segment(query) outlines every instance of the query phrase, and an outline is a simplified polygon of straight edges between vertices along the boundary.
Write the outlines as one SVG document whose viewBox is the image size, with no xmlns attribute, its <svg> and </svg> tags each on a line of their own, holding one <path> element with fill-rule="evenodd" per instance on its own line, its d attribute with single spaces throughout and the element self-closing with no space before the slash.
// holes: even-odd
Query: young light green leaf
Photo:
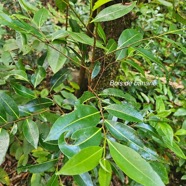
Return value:
<svg viewBox="0 0 186 186">
<path fill-rule="evenodd" d="M 91 146 L 93 147 L 88 147 L 82 150 L 77 154 L 72 157 L 62 168 L 59 172 L 55 173 L 58 175 L 76 175 L 84 173 L 89 171 L 96 167 L 99 163 L 99 159 L 100 160 L 102 156 L 103 148 L 102 148 L 98 146 Z"/>
<path fill-rule="evenodd" d="M 47 21 L 49 13 L 47 9 L 43 8 L 39 9 L 34 15 L 33 19 L 34 23 L 39 27 L 37 28 L 41 28 L 41 26 Z"/>
<path fill-rule="evenodd" d="M 35 96 L 34 92 L 24 86 L 21 85 L 14 82 L 12 83 L 11 84 L 14 89 L 16 93 L 26 98 L 30 98 L 31 99 L 35 98 Z"/>
<path fill-rule="evenodd" d="M 97 109 L 91 106 L 87 105 L 78 105 L 76 110 L 70 113 L 60 117 L 53 125 L 47 137 L 46 141 L 55 140 L 57 140 L 63 132 L 68 131 L 72 131 L 72 132 L 78 129 L 88 127 L 93 127 L 97 125 L 100 119 L 100 115 Z"/>
<path fill-rule="evenodd" d="M 9 146 L 9 141 L 10 141 L 8 132 L 5 130 L 1 128 L 0 129 L 0 165 L 3 163 L 5 156 Z"/>
<path fill-rule="evenodd" d="M 33 121 L 29 119 L 26 119 L 23 124 L 23 133 L 28 142 L 35 148 L 37 148 L 39 139 L 39 130 L 37 124 Z"/>
<path fill-rule="evenodd" d="M 99 73 L 101 69 L 101 65 L 100 62 L 97 62 L 94 67 L 91 75 L 91 79 L 94 79 Z"/>
<path fill-rule="evenodd" d="M 113 0 L 97 0 L 93 7 L 92 11 L 94 11 L 103 5 Z"/>
<path fill-rule="evenodd" d="M 111 179 L 112 175 L 112 169 L 110 164 L 108 160 L 104 159 L 103 158 L 100 162 L 100 166 L 101 165 L 99 169 L 99 185 L 102 186 L 110 186 Z"/>
<path fill-rule="evenodd" d="M 35 75 L 34 73 L 31 77 L 31 81 L 34 86 L 34 88 L 36 88 L 38 84 L 39 85 L 40 84 L 42 80 L 46 77 L 46 73 L 45 69 L 41 66 L 39 66 L 35 73 Z"/>
<path fill-rule="evenodd" d="M 165 186 L 158 174 L 153 170 L 149 163 L 142 158 L 137 152 L 128 147 L 124 145 L 118 144 L 120 143 L 108 141 L 109 145 L 110 152 L 112 157 L 120 169 L 128 176 L 137 182 L 145 186 Z"/>
<path fill-rule="evenodd" d="M 17 119 L 19 118 L 19 112 L 17 104 L 15 102 L 10 96 L 3 92 L 0 92 L 0 101 L 4 108 L 7 113 Z"/>
<path fill-rule="evenodd" d="M 143 120 L 143 116 L 136 110 L 134 108 L 127 104 L 112 104 L 104 108 L 109 112 L 109 113 L 119 118 L 127 121 L 136 122 L 141 122 Z"/>
<path fill-rule="evenodd" d="M 126 52 L 127 47 L 136 46 L 140 44 L 143 37 L 143 35 L 141 33 L 134 29 L 127 29 L 123 31 L 120 36 L 118 42 L 118 48 L 117 46 L 118 51 L 116 52 L 116 56 L 117 60 L 121 60 L 123 58 L 127 56 L 124 55 Z"/>
<path fill-rule="evenodd" d="M 132 11 L 132 9 L 136 6 L 136 2 L 133 2 L 129 5 L 125 5 L 118 3 L 120 4 L 115 4 L 108 7 L 99 12 L 96 17 L 91 21 L 93 22 L 101 22 L 114 20 L 119 18 L 127 14 Z"/>
</svg>

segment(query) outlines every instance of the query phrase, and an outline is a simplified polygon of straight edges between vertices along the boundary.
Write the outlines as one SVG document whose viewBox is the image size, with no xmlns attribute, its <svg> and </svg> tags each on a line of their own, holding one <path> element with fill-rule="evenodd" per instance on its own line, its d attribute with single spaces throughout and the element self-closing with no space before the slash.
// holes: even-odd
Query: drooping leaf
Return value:
<svg viewBox="0 0 186 186">
<path fill-rule="evenodd" d="M 30 101 L 26 104 L 21 107 L 23 107 L 29 111 L 30 112 L 34 112 L 39 110 L 48 108 L 49 107 L 53 104 L 52 100 L 51 100 L 47 98 L 37 98 L 35 99 Z"/>
<path fill-rule="evenodd" d="M 0 101 L 4 108 L 7 113 L 17 119 L 19 118 L 19 112 L 17 104 L 15 102 L 10 96 L 3 92 L 0 92 Z"/>
<path fill-rule="evenodd" d="M 109 145 L 110 152 L 112 157 L 120 169 L 128 176 L 137 182 L 145 186 L 165 186 L 158 174 L 153 170 L 149 163 L 142 158 L 137 152 L 128 147 L 124 145 L 118 144 L 120 143 L 108 141 Z"/>
<path fill-rule="evenodd" d="M 34 73 L 31 77 L 31 81 L 34 86 L 34 88 L 36 88 L 38 84 L 39 85 L 40 84 L 42 80 L 46 77 L 46 73 L 45 69 L 41 66 L 39 66 L 36 71 L 35 74 Z"/>
<path fill-rule="evenodd" d="M 47 21 L 49 13 L 47 9 L 43 8 L 39 9 L 34 15 L 33 20 L 36 25 L 37 25 L 40 29 L 42 25 Z"/>
<path fill-rule="evenodd" d="M 60 117 L 53 125 L 48 136 L 47 137 L 46 141 L 53 140 L 57 140 L 63 132 L 68 131 L 75 131 L 75 130 L 87 127 L 95 126 L 98 124 L 100 117 L 100 115 L 97 109 L 91 106 L 87 105 L 78 105 L 76 110 L 70 113 Z"/>
<path fill-rule="evenodd" d="M 100 62 L 97 62 L 94 67 L 91 75 L 91 79 L 94 79 L 99 73 L 101 69 L 101 65 Z"/>
<path fill-rule="evenodd" d="M 1 128 L 0 129 L 0 165 L 3 163 L 5 156 L 9 146 L 9 141 L 10 141 L 8 132 L 5 130 Z"/>
<path fill-rule="evenodd" d="M 129 5 L 124 5 L 120 3 L 119 4 L 115 4 L 103 9 L 103 10 L 98 13 L 96 17 L 91 21 L 93 22 L 101 22 L 114 20 L 119 18 L 127 14 L 132 11 L 132 9 L 136 6 L 136 2 L 133 2 Z"/>
<path fill-rule="evenodd" d="M 97 28 L 97 32 L 99 36 L 104 42 L 105 44 L 106 42 L 106 35 L 101 25 L 102 24 L 98 24 Z"/>
<path fill-rule="evenodd" d="M 153 151 L 145 146 L 144 144 L 137 135 L 136 131 L 132 128 L 122 123 L 106 120 L 105 122 L 106 126 L 109 131 L 114 137 L 115 138 L 121 141 L 123 141 L 127 142 L 128 146 L 129 146 L 139 153 L 141 156 L 147 160 L 154 160 L 152 161 L 160 160 L 160 159 L 155 151 Z"/>
<path fill-rule="evenodd" d="M 104 159 L 100 161 L 101 167 L 100 165 L 99 172 L 99 185 L 102 186 L 110 186 L 111 179 L 112 173 L 112 169 L 110 164 L 108 160 Z"/>
<path fill-rule="evenodd" d="M 112 104 L 104 108 L 109 112 L 109 113 L 121 119 L 134 122 L 141 122 L 143 120 L 143 116 L 136 110 L 134 108 L 127 104 L 121 104 L 123 105 L 116 104 Z"/>
<path fill-rule="evenodd" d="M 23 96 L 23 97 L 32 99 L 36 97 L 35 96 L 34 92 L 24 86 L 21 85 L 17 83 L 13 82 L 12 84 L 11 82 L 12 87 L 14 88 L 15 92 L 21 96 Z"/>
<path fill-rule="evenodd" d="M 23 133 L 28 142 L 35 148 L 37 148 L 39 139 L 39 130 L 37 124 L 33 121 L 29 119 L 26 119 L 23 124 Z"/>
<path fill-rule="evenodd" d="M 28 170 L 30 173 L 43 173 L 43 172 L 48 170 L 53 167 L 54 167 L 54 166 L 57 162 L 59 160 L 53 159 L 52 160 L 39 164 L 32 165 L 22 166 L 18 168 L 18 171 L 22 171 L 20 172 Z"/>
<path fill-rule="evenodd" d="M 120 36 L 118 40 L 118 45 L 116 55 L 117 60 L 122 60 L 120 59 L 127 57 L 123 54 L 125 54 L 128 47 L 135 46 L 139 45 L 141 43 L 143 36 L 141 33 L 134 29 L 127 29 L 123 31 Z"/>
<path fill-rule="evenodd" d="M 93 147 L 88 147 L 82 150 L 77 154 L 72 157 L 62 168 L 63 169 L 59 170 L 60 171 L 55 174 L 60 175 L 75 175 L 84 173 L 89 171 L 96 167 L 98 165 L 99 161 L 101 158 L 103 150 L 104 149 L 98 146 L 91 146 Z"/>
<path fill-rule="evenodd" d="M 7 78 L 11 76 L 14 76 L 16 80 L 17 79 L 22 80 L 24 81 L 28 81 L 27 82 L 29 81 L 27 75 L 25 71 L 21 70 L 12 70 L 14 71 L 10 71 L 6 77 Z"/>
</svg>

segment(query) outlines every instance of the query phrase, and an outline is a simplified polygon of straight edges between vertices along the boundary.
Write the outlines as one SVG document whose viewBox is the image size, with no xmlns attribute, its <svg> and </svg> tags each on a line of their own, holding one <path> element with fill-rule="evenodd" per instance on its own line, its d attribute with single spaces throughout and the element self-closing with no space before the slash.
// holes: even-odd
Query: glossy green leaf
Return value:
<svg viewBox="0 0 186 186">
<path fill-rule="evenodd" d="M 80 98 L 79 97 L 80 104 L 82 104 L 92 99 L 96 98 L 94 94 L 91 92 L 87 91 L 86 90 Z"/>
<path fill-rule="evenodd" d="M 125 94 L 122 90 L 115 88 L 108 88 L 104 90 L 98 95 L 103 96 L 112 96 L 122 98 L 126 98 Z"/>
<path fill-rule="evenodd" d="M 101 22 L 114 20 L 119 18 L 127 14 L 132 11 L 132 9 L 136 6 L 136 2 L 134 2 L 129 5 L 124 5 L 120 3 L 119 4 L 115 4 L 103 9 L 103 10 L 99 12 L 95 18 L 94 18 L 92 22 Z"/>
<path fill-rule="evenodd" d="M 77 33 L 68 31 L 69 35 L 69 37 L 73 39 L 74 41 L 88 45 L 93 46 L 94 46 L 94 39 L 90 37 L 84 33 Z M 105 49 L 103 45 L 98 41 L 97 40 L 96 45 L 98 48 L 102 48 Z"/>
<path fill-rule="evenodd" d="M 22 81 L 27 81 L 28 82 L 29 81 L 27 75 L 25 71 L 21 70 L 12 70 L 14 71 L 10 71 L 6 77 L 8 78 L 8 77 L 13 76 L 16 78 L 14 79 L 24 80 Z"/>
<path fill-rule="evenodd" d="M 109 39 L 109 40 L 106 46 L 107 50 L 106 54 L 108 54 L 116 50 L 117 46 L 117 44 L 115 40 L 113 39 Z"/>
<path fill-rule="evenodd" d="M 117 60 L 121 60 L 122 58 L 127 57 L 123 55 L 125 54 L 127 48 L 132 46 L 136 46 L 140 44 L 143 38 L 143 35 L 138 31 L 134 29 L 127 29 L 123 31 L 120 36 L 118 40 L 118 45 L 116 55 Z"/>
<path fill-rule="evenodd" d="M 20 5 L 21 5 L 22 8 L 26 11 L 36 12 L 38 9 L 33 5 L 26 0 L 18 0 Z"/>
<path fill-rule="evenodd" d="M 28 170 L 30 173 L 43 173 L 43 172 L 48 170 L 53 167 L 54 167 L 54 166 L 57 162 L 59 160 L 53 159 L 52 160 L 39 164 L 32 165 L 22 166 L 18 168 L 18 171 L 22 171 L 20 172 Z"/>
<path fill-rule="evenodd" d="M 137 132 L 132 128 L 122 123 L 106 120 L 105 119 L 105 123 L 107 128 L 112 135 L 118 140 L 127 142 L 128 145 L 133 149 L 139 153 L 140 153 L 141 156 L 147 160 L 151 160 L 155 161 L 160 159 L 155 151 L 153 151 L 145 146 L 144 144 L 137 135 Z"/>
<path fill-rule="evenodd" d="M 51 86 L 51 90 L 55 89 L 57 87 L 63 83 L 67 78 L 70 71 L 68 69 L 64 69 L 64 68 L 60 70 L 52 77 L 50 82 Z"/>
<path fill-rule="evenodd" d="M 23 124 L 23 133 L 28 142 L 35 148 L 37 148 L 39 139 L 39 130 L 37 124 L 33 121 L 29 119 L 26 119 Z"/>
<path fill-rule="evenodd" d="M 14 88 L 15 92 L 21 96 L 23 96 L 23 97 L 32 99 L 36 97 L 35 96 L 34 92 L 24 86 L 21 85 L 17 83 L 13 82 L 12 84 L 11 82 L 12 87 Z"/>
<path fill-rule="evenodd" d="M 64 65 L 67 59 L 66 57 L 67 55 L 67 51 L 66 49 L 61 47 L 61 45 L 57 44 L 53 45 L 57 50 L 54 49 L 54 48 L 49 47 L 48 49 L 47 58 L 46 58 L 49 64 L 52 69 L 53 72 L 55 73 L 59 71 Z M 59 50 L 60 51 L 56 51 L 58 50 Z"/>
<path fill-rule="evenodd" d="M 47 137 L 46 141 L 53 140 L 57 140 L 63 132 L 68 131 L 75 131 L 78 129 L 89 127 L 92 127 L 97 125 L 100 119 L 100 115 L 97 109 L 91 106 L 85 105 L 78 105 L 76 110 L 70 113 L 60 117 L 53 125 L 48 136 Z"/>
<path fill-rule="evenodd" d="M 7 119 L 5 110 L 2 104 L 0 102 L 0 122 L 3 121 L 1 122 L 6 122 Z"/>
<path fill-rule="evenodd" d="M 15 102 L 10 96 L 3 92 L 0 92 L 0 101 L 4 108 L 7 113 L 17 119 L 19 118 L 19 112 L 17 104 Z"/>
<path fill-rule="evenodd" d="M 173 138 L 174 134 L 173 130 L 169 124 L 163 122 L 162 124 L 162 122 L 158 122 L 155 127 L 160 136 L 162 136 L 163 139 L 167 139 L 165 140 L 168 141 L 171 145 L 173 142 Z"/>
<path fill-rule="evenodd" d="M 112 157 L 120 169 L 128 176 L 137 182 L 145 186 L 164 186 L 164 184 L 159 176 L 152 168 L 149 163 L 142 158 L 139 154 L 130 148 L 124 145 L 118 144 L 120 143 L 108 141 L 109 145 L 110 152 Z"/>
<path fill-rule="evenodd" d="M 104 42 L 105 44 L 106 42 L 106 36 L 104 31 L 101 25 L 102 24 L 98 24 L 97 28 L 97 32 L 99 36 Z"/>
<path fill-rule="evenodd" d="M 112 175 L 112 169 L 110 164 L 108 160 L 104 159 L 100 161 L 101 167 L 100 165 L 99 172 L 99 185 L 102 186 L 110 186 L 111 179 Z"/>
<path fill-rule="evenodd" d="M 181 136 L 182 135 L 186 136 L 184 135 L 186 135 L 186 130 L 184 129 L 180 129 L 176 131 L 175 135 Z"/>
<path fill-rule="evenodd" d="M 97 62 L 95 65 L 91 74 L 91 79 L 94 79 L 99 73 L 101 69 L 101 65 L 100 62 Z"/>
<path fill-rule="evenodd" d="M 127 104 L 112 104 L 104 108 L 109 112 L 109 113 L 119 118 L 127 121 L 136 122 L 141 122 L 143 120 L 143 116 L 136 110 L 134 108 Z"/>
<path fill-rule="evenodd" d="M 184 108 L 179 108 L 174 114 L 174 116 L 185 116 L 186 114 L 186 109 Z"/>
<path fill-rule="evenodd" d="M 51 38 L 52 40 L 53 41 L 57 39 L 63 39 L 69 35 L 69 33 L 65 30 L 59 30 L 53 33 L 52 34 Z"/>
<path fill-rule="evenodd" d="M 46 186 L 59 186 L 58 180 L 58 176 L 57 176 L 54 174 L 47 183 Z"/>
<path fill-rule="evenodd" d="M 74 145 L 79 146 L 81 147 L 79 148 L 84 148 L 90 146 L 99 146 L 102 138 L 101 131 L 101 129 L 96 127 L 88 127 L 86 128 L 80 129 L 74 132 L 71 137 L 74 141 L 75 139 Z"/>
<path fill-rule="evenodd" d="M 82 150 L 77 154 L 72 157 L 62 168 L 63 169 L 59 170 L 60 171 L 55 174 L 60 175 L 75 175 L 84 173 L 89 171 L 96 167 L 99 163 L 99 161 L 101 158 L 103 150 L 103 148 L 96 146 L 91 146 L 93 147 L 88 147 Z"/>
<path fill-rule="evenodd" d="M 37 25 L 40 29 L 42 25 L 43 27 L 43 24 L 47 21 L 49 14 L 48 10 L 44 8 L 42 8 L 38 10 L 34 15 L 33 20 L 36 25 Z"/>
<path fill-rule="evenodd" d="M 73 177 L 76 183 L 81 186 L 88 186 L 86 185 L 90 186 L 94 186 L 94 185 L 92 181 L 91 175 L 87 172 L 79 175 L 74 175 Z"/>
<path fill-rule="evenodd" d="M 34 88 L 38 87 L 36 86 L 39 85 L 46 76 L 46 72 L 44 68 L 41 66 L 39 66 L 36 71 L 35 74 L 34 73 L 31 77 L 31 81 L 34 86 Z"/>
<path fill-rule="evenodd" d="M 46 109 L 52 105 L 53 104 L 52 100 L 51 100 L 47 98 L 37 98 L 33 100 L 28 102 L 28 103 L 22 106 L 30 112 L 34 112 L 42 109 Z"/>
<path fill-rule="evenodd" d="M 94 11 L 99 8 L 103 5 L 113 0 L 97 0 L 93 7 L 92 11 Z"/>
<path fill-rule="evenodd" d="M 0 129 L 0 165 L 3 163 L 5 156 L 9 146 L 9 141 L 10 141 L 8 132 L 5 130 L 1 128 Z"/>
</svg>

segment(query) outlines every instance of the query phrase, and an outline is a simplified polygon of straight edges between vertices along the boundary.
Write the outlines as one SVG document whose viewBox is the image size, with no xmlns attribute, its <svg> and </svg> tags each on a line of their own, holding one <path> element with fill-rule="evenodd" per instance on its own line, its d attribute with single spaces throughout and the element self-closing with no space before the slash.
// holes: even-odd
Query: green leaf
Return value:
<svg viewBox="0 0 186 186">
<path fill-rule="evenodd" d="M 46 58 L 49 64 L 52 69 L 53 72 L 55 73 L 59 71 L 64 65 L 67 59 L 66 57 L 67 55 L 67 50 L 63 47 L 62 49 L 61 45 L 57 44 L 55 44 L 52 46 L 56 48 L 57 50 L 58 48 L 58 51 L 53 48 L 49 47 L 48 48 L 47 58 Z M 61 52 L 62 54 L 59 53 Z"/>
<path fill-rule="evenodd" d="M 3 92 L 0 92 L 0 101 L 4 108 L 7 113 L 17 119 L 19 118 L 19 112 L 17 104 L 15 102 L 10 96 Z"/>
<path fill-rule="evenodd" d="M 27 171 L 27 170 L 31 173 L 43 173 L 43 172 L 48 170 L 52 168 L 56 164 L 58 160 L 54 159 L 51 160 L 40 164 L 30 165 L 18 167 L 18 171 L 22 171 L 20 172 Z"/>
<path fill-rule="evenodd" d="M 84 33 L 77 33 L 68 31 L 69 35 L 69 37 L 73 39 L 74 41 L 88 45 L 93 46 L 94 46 L 94 39 L 90 37 Z M 97 40 L 96 42 L 96 46 L 99 48 L 105 49 L 105 48 L 101 43 L 101 42 Z"/>
<path fill-rule="evenodd" d="M 96 17 L 91 21 L 93 22 L 101 22 L 114 20 L 119 18 L 127 14 L 132 11 L 132 9 L 136 6 L 136 2 L 134 2 L 129 5 L 125 5 L 121 4 L 122 3 L 112 5 L 104 9 L 98 13 Z"/>
<path fill-rule="evenodd" d="M 112 52 L 116 50 L 117 46 L 117 44 L 115 40 L 113 39 L 109 39 L 109 40 L 106 46 L 107 50 L 106 54 L 112 53 Z"/>
<path fill-rule="evenodd" d="M 174 134 L 173 130 L 170 125 L 169 125 L 166 123 L 158 122 L 155 127 L 160 136 L 172 145 L 173 141 Z"/>
<path fill-rule="evenodd" d="M 55 174 L 60 175 L 75 175 L 84 173 L 89 171 L 96 167 L 99 163 L 99 161 L 101 158 L 103 150 L 103 148 L 96 146 L 91 146 L 93 147 L 88 147 L 82 150 L 77 154 L 75 155 L 64 165 L 60 171 Z"/>
<path fill-rule="evenodd" d="M 97 32 L 99 36 L 104 42 L 105 44 L 106 42 L 106 36 L 104 31 L 101 25 L 101 24 L 98 23 L 97 30 Z"/>
<path fill-rule="evenodd" d="M 9 76 L 14 76 L 15 78 L 16 79 L 17 79 L 29 82 L 26 72 L 22 70 L 12 70 L 14 71 L 10 71 L 6 77 L 7 78 L 11 77 Z"/>
<path fill-rule="evenodd" d="M 47 98 L 37 98 L 33 100 L 28 102 L 26 105 L 24 105 L 22 106 L 30 112 L 34 112 L 39 110 L 48 108 L 49 107 L 53 104 L 52 100 L 51 100 Z"/>
<path fill-rule="evenodd" d="M 103 5 L 113 0 L 97 0 L 93 7 L 92 11 L 94 11 Z"/>
<path fill-rule="evenodd" d="M 112 104 L 104 108 L 109 112 L 109 113 L 119 118 L 127 121 L 136 122 L 141 122 L 143 120 L 143 116 L 136 110 L 134 108 L 127 104 L 121 104 L 123 105 L 116 104 Z"/>
<path fill-rule="evenodd" d="M 120 36 L 118 40 L 118 45 L 117 50 L 120 50 L 116 52 L 116 56 L 117 60 L 122 60 L 120 59 L 127 57 L 122 55 L 126 52 L 123 51 L 125 51 L 127 47 L 136 46 L 140 44 L 143 38 L 143 35 L 141 33 L 134 29 L 127 29 L 123 31 Z"/>
<path fill-rule="evenodd" d="M 5 156 L 9 146 L 9 141 L 10 141 L 8 132 L 5 130 L 1 128 L 0 129 L 0 165 L 3 163 Z"/>
<path fill-rule="evenodd" d="M 25 0 L 18 0 L 20 5 L 21 5 L 22 8 L 26 11 L 36 12 L 38 9 L 33 5 L 27 1 Z"/>
<path fill-rule="evenodd" d="M 173 4 L 167 1 L 163 0 L 155 0 L 158 2 L 163 5 L 168 7 L 173 8 Z"/>
<path fill-rule="evenodd" d="M 53 140 L 57 140 L 63 132 L 68 131 L 75 131 L 78 129 L 89 127 L 92 127 L 97 125 L 100 119 L 100 115 L 97 109 L 91 106 L 85 105 L 78 105 L 76 110 L 70 113 L 60 117 L 53 125 L 47 137 L 46 141 Z"/>
<path fill-rule="evenodd" d="M 101 167 L 100 165 L 99 172 L 99 185 L 102 186 L 110 186 L 111 179 L 112 175 L 112 169 L 110 164 L 108 160 L 104 159 L 100 161 Z"/>
<path fill-rule="evenodd" d="M 59 30 L 53 33 L 52 34 L 51 38 L 52 40 L 53 41 L 57 39 L 63 39 L 69 35 L 69 33 L 65 30 Z"/>
<path fill-rule="evenodd" d="M 120 169 L 128 176 L 132 179 L 141 184 L 145 186 L 164 186 L 164 184 L 158 175 L 152 168 L 149 163 L 142 158 L 139 154 L 130 148 L 124 145 L 118 144 L 120 143 L 108 141 L 109 145 L 110 152 L 112 157 Z"/>
<path fill-rule="evenodd" d="M 5 110 L 2 104 L 0 102 L 0 122 L 3 121 L 1 122 L 6 122 L 7 119 Z"/>
<path fill-rule="evenodd" d="M 54 174 L 47 183 L 46 186 L 59 186 L 58 181 L 58 176 L 57 176 Z"/>
<path fill-rule="evenodd" d="M 48 10 L 44 8 L 42 8 L 38 10 L 34 15 L 33 20 L 36 25 L 37 25 L 40 29 L 42 25 L 47 21 L 49 14 Z"/>
<path fill-rule="evenodd" d="M 161 96 L 157 96 L 156 99 L 156 110 L 158 113 L 164 111 L 165 111 L 165 105 Z"/>
<path fill-rule="evenodd" d="M 67 78 L 70 71 L 68 69 L 64 69 L 64 68 L 60 70 L 51 78 L 50 85 L 51 83 L 51 89 L 49 90 L 53 90 L 54 89 L 63 83 Z"/>
<path fill-rule="evenodd" d="M 112 135 L 118 140 L 127 142 L 128 145 L 132 148 L 139 153 L 140 153 L 141 156 L 147 160 L 154 160 L 152 161 L 160 160 L 160 159 L 157 154 L 157 153 L 146 147 L 145 146 L 142 141 L 141 141 L 137 135 L 137 132 L 132 128 L 122 123 L 106 120 L 105 119 L 105 123 L 107 128 Z"/>
<path fill-rule="evenodd" d="M 6 171 L 2 168 L 0 168 L 0 183 L 7 185 L 10 185 L 10 179 Z"/>
<path fill-rule="evenodd" d="M 23 124 L 23 133 L 28 142 L 35 148 L 37 148 L 39 139 L 39 130 L 37 124 L 33 121 L 29 119 L 26 119 Z"/>
<path fill-rule="evenodd" d="M 174 116 L 185 116 L 186 114 L 186 109 L 184 108 L 179 108 L 174 114 Z"/>
<path fill-rule="evenodd" d="M 125 94 L 122 90 L 115 88 L 108 88 L 104 90 L 98 95 L 103 96 L 112 96 L 122 98 L 126 98 Z"/>
<path fill-rule="evenodd" d="M 176 131 L 175 135 L 179 135 L 177 136 L 181 135 L 184 135 L 185 137 L 186 133 L 186 130 L 184 129 L 180 129 Z"/>
<path fill-rule="evenodd" d="M 79 97 L 80 104 L 82 104 L 92 99 L 96 98 L 96 96 L 91 92 L 87 91 L 86 90 L 80 98 Z"/>
<path fill-rule="evenodd" d="M 14 88 L 15 92 L 21 96 L 23 96 L 23 97 L 32 99 L 36 97 L 35 96 L 34 92 L 24 86 L 21 85 L 14 82 L 12 83 L 11 84 L 13 88 Z"/>
<path fill-rule="evenodd" d="M 31 81 L 34 86 L 34 88 L 36 88 L 38 84 L 39 85 L 40 84 L 42 80 L 46 77 L 46 73 L 45 69 L 41 66 L 39 66 L 36 71 L 35 74 L 34 73 L 31 77 Z"/>
<path fill-rule="evenodd" d="M 91 74 L 91 79 L 94 79 L 99 73 L 101 69 L 101 66 L 100 62 L 96 62 L 96 63 Z"/>
</svg>

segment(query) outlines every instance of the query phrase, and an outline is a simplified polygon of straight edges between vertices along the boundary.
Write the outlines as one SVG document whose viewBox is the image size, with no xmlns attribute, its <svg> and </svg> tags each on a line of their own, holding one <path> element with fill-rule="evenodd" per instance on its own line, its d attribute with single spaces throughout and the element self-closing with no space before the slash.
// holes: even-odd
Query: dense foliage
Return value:
<svg viewBox="0 0 186 186">
<path fill-rule="evenodd" d="M 186 142 L 186 90 L 186 68 L 186 31 L 186 5 L 184 1 L 173 1 L 156 0 L 148 2 L 134 2 L 110 4 L 110 0 L 85 1 L 67 0 L 62 1 L 58 0 L 51 4 L 38 1 L 17 0 L 19 1 L 1 1 L 0 6 L 0 88 L 0 183 L 7 185 L 14 184 L 10 173 L 6 168 L 6 162 L 10 157 L 16 160 L 16 174 L 28 173 L 24 184 L 33 186 L 44 185 L 50 186 L 67 185 L 91 186 L 98 185 L 103 186 L 116 185 L 144 186 L 182 185 L 186 179 Z M 113 39 L 108 40 L 102 23 L 117 19 L 126 15 L 133 16 L 132 27 L 123 30 L 117 41 Z M 95 84 L 101 81 L 104 70 L 110 65 L 114 71 L 116 63 L 119 64 L 118 75 L 115 79 L 108 79 L 110 87 L 97 91 Z M 80 68 L 86 69 L 87 86 L 88 90 L 77 96 L 77 93 L 81 87 L 75 75 Z M 95 50 L 105 51 L 102 59 L 107 60 L 107 56 L 114 55 L 115 61 L 102 69 L 101 59 L 94 59 Z M 89 27 L 93 23 L 95 28 L 91 33 Z"/>
</svg>

